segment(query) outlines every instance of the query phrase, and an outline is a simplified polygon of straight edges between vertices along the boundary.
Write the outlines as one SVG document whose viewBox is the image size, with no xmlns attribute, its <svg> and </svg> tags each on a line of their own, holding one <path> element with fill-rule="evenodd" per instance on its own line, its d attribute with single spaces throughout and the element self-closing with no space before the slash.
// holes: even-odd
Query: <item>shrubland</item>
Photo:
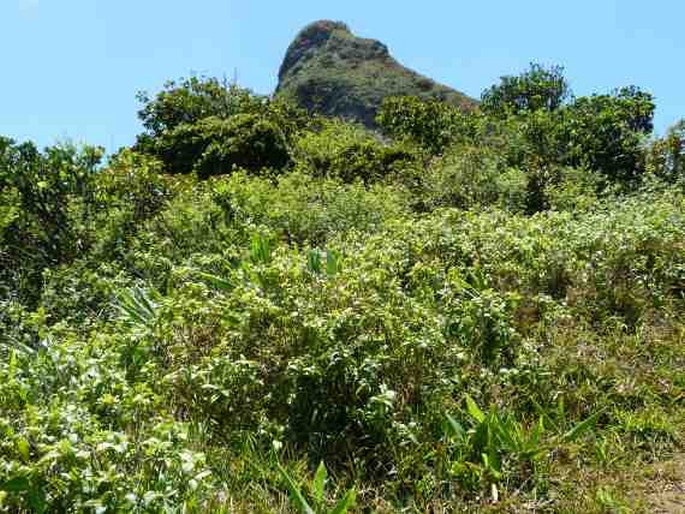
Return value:
<svg viewBox="0 0 685 514">
<path fill-rule="evenodd" d="M 481 109 L 467 113 L 434 100 L 387 98 L 377 119 L 381 131 L 311 115 L 281 99 L 264 98 L 209 78 L 170 83 L 156 96 L 141 95 L 144 132 L 135 144 L 104 160 L 101 149 L 60 145 L 43 150 L 3 138 L 0 149 L 0 509 L 10 512 L 225 512 L 464 511 L 623 512 L 653 510 L 651 490 L 667 481 L 654 470 L 666 461 L 682 459 L 685 412 L 685 203 L 682 123 L 659 139 L 651 137 L 652 96 L 635 88 L 574 99 L 559 69 L 535 66 L 518 77 L 507 77 L 484 93 Z"/>
</svg>

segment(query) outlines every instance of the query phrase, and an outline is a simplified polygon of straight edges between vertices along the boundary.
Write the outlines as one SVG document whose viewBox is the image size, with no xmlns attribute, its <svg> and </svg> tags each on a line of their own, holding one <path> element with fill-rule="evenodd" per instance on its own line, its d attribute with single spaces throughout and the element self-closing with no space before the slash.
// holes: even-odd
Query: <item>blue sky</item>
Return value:
<svg viewBox="0 0 685 514">
<path fill-rule="evenodd" d="M 31 139 L 42 145 L 64 140 L 102 145 L 111 151 L 133 142 L 139 128 L 135 95 L 138 90 L 157 91 L 166 80 L 194 74 L 233 78 L 235 72 L 240 84 L 263 94 L 273 91 L 278 67 L 288 44 L 304 24 L 323 18 L 346 21 L 357 35 L 381 39 L 402 63 L 475 97 L 502 75 L 519 73 L 531 62 L 563 65 L 575 95 L 606 92 L 623 85 L 635 84 L 655 94 L 657 104 L 656 127 L 660 131 L 685 115 L 684 31 L 685 3 L 679 0 L 578 0 L 560 3 L 553 0 L 423 1 L 348 0 L 344 2 L 297 0 L 0 0 L 0 46 L 3 50 L 0 89 L 0 134 L 20 140 Z"/>
</svg>

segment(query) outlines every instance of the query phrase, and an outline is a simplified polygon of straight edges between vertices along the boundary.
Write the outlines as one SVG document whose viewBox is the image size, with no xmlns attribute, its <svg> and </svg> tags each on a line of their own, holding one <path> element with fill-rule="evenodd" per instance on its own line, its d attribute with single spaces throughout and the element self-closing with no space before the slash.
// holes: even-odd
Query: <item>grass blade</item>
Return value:
<svg viewBox="0 0 685 514">
<path fill-rule="evenodd" d="M 571 442 L 575 440 L 581 436 L 596 424 L 599 418 L 603 414 L 603 410 L 601 410 L 582 421 L 577 424 L 564 434 L 561 439 L 564 442 Z"/>
<path fill-rule="evenodd" d="M 315 512 L 304 497 L 300 488 L 289 475 L 279 462 L 277 464 L 278 470 L 286 482 L 286 483 L 291 495 L 291 500 L 301 513 L 306 514 L 315 514 Z"/>
</svg>

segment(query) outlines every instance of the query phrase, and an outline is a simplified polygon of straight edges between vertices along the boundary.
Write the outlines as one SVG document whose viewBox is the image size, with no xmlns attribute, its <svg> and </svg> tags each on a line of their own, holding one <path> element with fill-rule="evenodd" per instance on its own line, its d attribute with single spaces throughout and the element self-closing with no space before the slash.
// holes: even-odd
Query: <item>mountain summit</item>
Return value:
<svg viewBox="0 0 685 514">
<path fill-rule="evenodd" d="M 477 102 L 462 93 L 434 81 L 402 65 L 391 56 L 387 46 L 377 40 L 361 38 L 354 35 L 345 23 L 327 20 L 321 20 L 310 24 L 301 31 L 289 46 L 279 71 L 277 94 L 292 97 L 301 105 L 314 112 L 356 120 L 370 127 L 375 125 L 374 117 L 383 99 L 389 96 L 408 95 L 440 99 L 466 109 L 472 108 Z"/>
</svg>

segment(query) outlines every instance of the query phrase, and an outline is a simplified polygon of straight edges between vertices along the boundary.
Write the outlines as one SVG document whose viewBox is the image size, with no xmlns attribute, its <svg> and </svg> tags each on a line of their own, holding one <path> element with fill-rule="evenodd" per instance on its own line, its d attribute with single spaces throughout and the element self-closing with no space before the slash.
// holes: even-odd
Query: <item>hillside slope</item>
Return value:
<svg viewBox="0 0 685 514">
<path fill-rule="evenodd" d="M 404 66 L 391 56 L 387 47 L 380 41 L 356 37 L 344 23 L 324 20 L 313 23 L 304 28 L 289 46 L 279 71 L 277 94 L 292 96 L 310 111 L 359 121 L 368 126 L 374 126 L 375 115 L 383 99 L 388 96 L 405 95 L 414 95 L 424 98 L 438 98 L 467 109 L 476 105 L 476 101 L 457 91 L 427 78 Z"/>
</svg>

